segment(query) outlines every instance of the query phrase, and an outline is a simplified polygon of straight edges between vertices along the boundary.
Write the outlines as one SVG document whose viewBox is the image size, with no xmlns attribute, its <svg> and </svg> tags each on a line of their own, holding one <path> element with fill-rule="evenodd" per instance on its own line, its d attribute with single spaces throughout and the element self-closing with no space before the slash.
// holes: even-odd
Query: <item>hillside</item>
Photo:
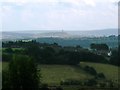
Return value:
<svg viewBox="0 0 120 90">
<path fill-rule="evenodd" d="M 104 74 L 108 80 L 109 79 L 115 81 L 115 82 L 118 81 L 118 75 L 119 71 L 118 71 L 120 68 L 120 67 L 115 66 L 107 64 L 94 63 L 86 62 L 81 62 L 80 66 L 83 67 L 87 65 L 92 67 L 95 68 L 98 73 L 104 73 Z"/>
<path fill-rule="evenodd" d="M 112 80 L 116 82 L 118 81 L 118 67 L 111 65 L 105 64 L 93 63 L 85 62 L 81 62 L 80 67 L 75 66 L 63 65 L 41 65 L 37 68 L 41 68 L 42 75 L 42 79 L 44 83 L 47 83 L 51 85 L 52 84 L 59 84 L 60 81 L 68 79 L 84 80 L 87 79 L 94 77 L 92 76 L 83 70 L 82 67 L 86 66 L 87 65 L 92 67 L 95 68 L 98 73 L 103 73 L 106 77 L 108 80 Z"/>
<path fill-rule="evenodd" d="M 14 32 L 16 31 L 12 32 L 13 31 L 9 32 L 2 32 L 2 41 L 6 41 L 13 40 L 11 41 L 25 39 L 25 40 L 29 40 L 33 39 L 37 41 L 37 42 L 44 43 L 50 43 L 50 44 L 55 42 L 62 46 L 74 46 L 79 45 L 86 48 L 89 48 L 90 44 L 93 43 L 105 43 L 111 47 L 112 48 L 114 48 L 118 46 L 118 39 L 117 35 L 118 35 L 117 31 L 119 30 L 116 29 L 103 29 L 105 30 L 100 30 L 84 31 L 54 31 L 50 30 L 46 31 L 38 31 L 32 30 L 34 31 L 30 31 L 22 32 L 24 31 Z"/>
<path fill-rule="evenodd" d="M 57 45 L 59 44 L 53 43 L 55 44 L 39 43 L 34 40 L 26 42 L 19 41 L 13 42 L 3 43 L 3 50 L 3 56 L 2 60 L 4 61 L 2 66 L 4 70 L 5 68 L 9 70 L 7 66 L 8 66 L 8 62 L 12 60 L 15 61 L 19 60 L 22 61 L 28 60 L 25 58 L 29 58 L 27 59 L 30 60 L 30 58 L 34 58 L 35 62 L 35 67 L 37 62 L 38 67 L 37 65 L 36 71 L 38 71 L 37 75 L 42 75 L 40 76 L 42 77 L 37 79 L 40 81 L 41 81 L 42 85 L 47 84 L 48 84 L 48 87 L 55 87 L 61 85 L 63 89 L 64 90 L 69 90 L 68 88 L 70 88 L 73 90 L 77 90 L 81 87 L 117 87 L 118 85 L 118 67 L 116 66 L 110 65 L 107 59 L 105 59 L 102 55 L 98 55 L 91 52 L 87 49 L 79 47 L 71 47 L 73 48 L 68 50 L 68 48 Z M 23 70 L 26 68 L 24 67 L 29 67 L 27 63 L 25 64 L 27 65 L 22 64 L 25 62 L 21 62 L 21 66 L 25 68 L 21 69 Z M 19 66 L 20 63 L 18 61 L 18 64 L 12 69 L 14 69 Z M 33 69 L 29 69 L 22 72 L 26 72 Z M 77 89 L 74 89 L 71 88 L 73 86 L 73 87 Z M 27 46 L 29 48 L 24 48 Z M 16 56 L 11 56 L 14 55 L 17 54 Z M 21 75 L 25 76 L 23 74 L 23 73 Z M 75 50 L 76 48 L 77 50 L 77 51 Z M 111 59 L 114 60 L 116 59 Z M 105 64 L 100 64 L 103 63 Z M 19 67 L 18 70 L 19 72 Z M 12 49 L 11 47 L 12 45 Z"/>
<path fill-rule="evenodd" d="M 47 83 L 51 85 L 56 85 L 57 83 L 57 86 L 60 82 L 61 81 L 69 79 L 82 80 L 91 78 L 92 76 L 88 74 L 79 67 L 75 66 L 63 65 L 39 65 L 38 69 L 39 67 L 41 70 L 42 75 L 42 79 L 44 83 Z"/>
<path fill-rule="evenodd" d="M 82 62 L 81 61 L 80 66 L 76 66 L 64 65 L 38 65 L 38 70 L 42 71 L 41 72 L 42 80 L 41 78 L 42 82 L 42 83 L 46 83 L 50 86 L 57 86 L 61 83 L 59 82 L 62 81 L 69 79 L 79 80 L 84 82 L 84 80 L 88 79 L 93 78 L 93 76 L 83 70 L 82 68 L 86 66 L 87 65 L 93 67 L 98 71 L 96 72 L 100 72 L 105 73 L 103 74 L 107 77 L 106 78 L 111 80 L 115 82 L 115 83 L 119 83 L 115 81 L 117 80 L 118 82 L 118 67 L 112 65 L 104 64 L 94 63 L 86 62 Z M 69 86 L 62 86 L 63 88 L 63 90 L 80 90 L 78 89 L 82 87 L 78 85 L 79 86 L 73 86 L 69 85 L 71 86 L 67 85 Z M 5 63 L 4 61 L 3 65 L 3 69 L 7 67 L 8 63 Z M 93 90 L 92 88 L 90 89 L 84 89 L 87 90 Z M 108 89 L 101 89 L 104 90 L 110 90 Z M 114 89 L 109 89 L 112 90 L 117 90 L 113 88 Z M 99 89 L 94 89 L 97 90 L 101 90 Z M 1 62 L 0 64 L 1 66 Z"/>
<path fill-rule="evenodd" d="M 120 66 L 119 68 L 115 66 L 107 64 L 94 63 L 86 62 L 82 62 L 81 61 L 80 66 L 76 66 L 64 65 L 39 65 L 38 68 L 39 69 L 41 70 L 42 78 L 42 82 L 47 83 L 51 85 L 56 85 L 56 84 L 58 85 L 60 81 L 68 79 L 83 80 L 88 79 L 94 77 L 83 70 L 84 69 L 81 69 L 87 65 L 92 67 L 95 68 L 98 73 L 104 73 L 104 74 L 107 78 L 108 79 L 115 81 L 115 82 L 118 81 L 118 69 L 120 69 Z M 2 68 L 3 66 L 3 69 L 7 67 L 8 64 L 4 62 Z M 0 64 L 1 66 L 1 62 Z"/>
</svg>

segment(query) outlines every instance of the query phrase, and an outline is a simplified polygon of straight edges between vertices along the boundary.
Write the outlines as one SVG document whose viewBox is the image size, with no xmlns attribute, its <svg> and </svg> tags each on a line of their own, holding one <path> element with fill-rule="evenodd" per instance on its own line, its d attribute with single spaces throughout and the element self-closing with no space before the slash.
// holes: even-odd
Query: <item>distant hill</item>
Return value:
<svg viewBox="0 0 120 90">
<path fill-rule="evenodd" d="M 116 36 L 111 36 L 109 37 L 93 37 L 89 38 L 91 37 L 85 38 L 87 37 L 75 38 L 66 38 L 68 39 L 60 38 L 52 38 L 54 37 L 48 38 L 37 38 L 36 41 L 42 43 L 50 43 L 51 44 L 55 42 L 62 46 L 73 46 L 80 45 L 80 46 L 85 48 L 89 48 L 91 43 L 98 43 L 98 44 L 102 43 L 106 43 L 109 47 L 114 48 L 118 47 L 118 37 Z"/>
<path fill-rule="evenodd" d="M 2 40 L 11 40 L 24 39 L 33 38 L 32 35 L 34 34 L 30 33 L 18 32 L 2 32 Z"/>
<path fill-rule="evenodd" d="M 90 44 L 93 43 L 105 43 L 111 47 L 114 48 L 118 46 L 118 36 L 117 38 L 118 30 L 116 29 L 103 29 L 105 30 L 101 30 L 85 31 L 62 31 L 64 30 L 58 31 L 51 31 L 53 30 L 47 31 L 23 31 L 25 32 L 21 31 L 17 32 L 18 31 L 14 32 L 2 32 L 2 41 L 11 40 L 28 39 L 34 39 L 38 41 L 38 42 L 45 43 L 53 43 L 55 42 L 59 44 L 59 45 L 66 46 L 74 46 L 79 45 L 86 48 L 86 47 L 89 48 Z"/>
<path fill-rule="evenodd" d="M 81 36 L 86 37 L 94 37 L 107 36 L 114 35 L 118 36 L 118 29 L 101 29 L 103 30 L 98 30 L 84 31 L 72 31 L 68 33 L 70 34 L 77 37 Z"/>
<path fill-rule="evenodd" d="M 10 32 L 4 31 L 2 33 L 2 39 L 5 40 L 20 39 L 36 38 L 50 37 L 65 38 L 74 38 L 89 37 L 94 37 L 107 36 L 114 35 L 118 35 L 118 30 L 116 29 L 102 29 L 104 30 L 99 30 L 85 31 L 74 31 L 76 30 L 70 31 L 66 31 L 60 30 L 62 31 L 58 30 L 60 31 L 56 30 L 57 31 L 53 30 L 46 31 L 42 30 L 38 31 L 34 30 L 24 31 L 10 31 L 12 32 L 8 31 Z"/>
</svg>

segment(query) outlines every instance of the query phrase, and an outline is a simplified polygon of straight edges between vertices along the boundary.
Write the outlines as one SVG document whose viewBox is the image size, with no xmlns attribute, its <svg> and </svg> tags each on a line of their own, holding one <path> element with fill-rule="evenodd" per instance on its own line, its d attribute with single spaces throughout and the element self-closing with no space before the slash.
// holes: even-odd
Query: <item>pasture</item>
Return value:
<svg viewBox="0 0 120 90">
<path fill-rule="evenodd" d="M 111 80 L 117 83 L 119 78 L 118 77 L 118 69 L 120 69 L 119 67 L 107 64 L 94 63 L 86 62 L 82 62 L 81 61 L 80 66 L 63 65 L 38 65 L 38 70 L 40 70 L 42 78 L 41 81 L 42 79 L 42 83 L 46 83 L 51 86 L 58 85 L 60 85 L 60 81 L 63 81 L 69 79 L 79 80 L 83 81 L 81 80 L 85 81 L 84 80 L 92 78 L 93 76 L 86 72 L 81 68 L 83 68 L 87 65 L 92 67 L 96 69 L 95 70 L 98 72 L 96 73 L 103 73 L 109 81 L 110 80 Z M 3 69 L 7 69 L 8 65 L 8 63 L 7 62 L 3 62 L 3 63 L 4 64 L 0 63 L 0 70 Z"/>
</svg>

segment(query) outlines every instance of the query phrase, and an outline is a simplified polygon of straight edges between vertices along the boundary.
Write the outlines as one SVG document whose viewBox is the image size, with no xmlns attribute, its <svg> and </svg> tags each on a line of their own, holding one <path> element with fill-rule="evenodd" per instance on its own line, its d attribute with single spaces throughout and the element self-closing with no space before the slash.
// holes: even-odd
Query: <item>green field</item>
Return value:
<svg viewBox="0 0 120 90">
<path fill-rule="evenodd" d="M 42 77 L 42 81 L 45 83 L 47 83 L 51 85 L 51 84 L 53 85 L 57 85 L 61 82 L 60 81 L 68 79 L 82 80 L 87 79 L 92 77 L 93 76 L 89 75 L 85 72 L 79 67 L 75 66 L 63 65 L 39 65 L 40 70 L 41 68 Z"/>
<path fill-rule="evenodd" d="M 92 77 L 92 76 L 84 71 L 83 70 L 82 68 L 87 65 L 95 68 L 98 74 L 99 73 L 104 73 L 104 74 L 108 80 L 111 80 L 115 82 L 118 82 L 118 69 L 120 69 L 120 68 L 117 67 L 112 65 L 104 64 L 93 63 L 85 62 L 81 62 L 80 67 L 78 66 L 61 65 L 39 65 L 38 69 L 39 68 L 41 68 L 42 77 L 42 81 L 45 83 L 52 84 L 59 84 L 59 83 L 61 80 L 72 79 L 82 80 L 87 79 Z"/>
<path fill-rule="evenodd" d="M 107 77 L 105 78 L 112 80 L 116 82 L 118 81 L 118 69 L 120 69 L 120 68 L 117 67 L 112 65 L 105 64 L 93 63 L 86 62 L 82 62 L 81 61 L 80 66 L 76 66 L 64 65 L 38 65 L 38 69 L 42 70 L 41 71 L 42 81 L 43 83 L 47 83 L 49 85 L 59 85 L 60 81 L 68 79 L 84 80 L 87 79 L 94 77 L 92 76 L 83 70 L 84 69 L 81 69 L 87 65 L 95 68 L 98 73 L 105 73 L 103 74 Z M 4 61 L 3 66 L 2 64 L 3 69 L 7 68 L 8 63 L 5 63 Z M 0 64 L 1 66 L 1 62 Z"/>
<path fill-rule="evenodd" d="M 96 69 L 97 72 L 100 73 L 105 73 L 103 74 L 107 77 L 106 78 L 114 81 L 118 81 L 118 71 L 120 68 L 120 67 L 115 66 L 113 65 L 105 64 L 95 63 L 85 62 L 81 62 L 80 66 L 82 67 L 87 66 L 85 65 L 91 66 Z"/>
</svg>

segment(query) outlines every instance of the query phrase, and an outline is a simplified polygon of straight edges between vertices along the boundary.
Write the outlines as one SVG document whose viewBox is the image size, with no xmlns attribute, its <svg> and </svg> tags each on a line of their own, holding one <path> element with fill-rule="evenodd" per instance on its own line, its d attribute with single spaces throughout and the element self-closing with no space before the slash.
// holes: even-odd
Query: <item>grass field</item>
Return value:
<svg viewBox="0 0 120 90">
<path fill-rule="evenodd" d="M 83 67 L 87 65 L 92 67 L 95 68 L 98 73 L 104 73 L 104 75 L 105 75 L 107 79 L 114 80 L 112 81 L 118 82 L 119 76 L 118 78 L 119 74 L 118 76 L 120 67 L 115 66 L 113 65 L 105 64 L 95 63 L 85 62 L 81 62 L 80 66 Z"/>
<path fill-rule="evenodd" d="M 53 84 L 51 85 L 57 85 L 55 84 L 59 85 L 60 81 L 68 79 L 72 79 L 81 80 L 87 79 L 92 77 L 93 76 L 89 75 L 85 72 L 79 67 L 75 66 L 63 65 L 39 65 L 39 67 L 41 70 L 42 75 L 42 79 L 44 83 L 48 83 L 49 85 Z"/>
<path fill-rule="evenodd" d="M 59 83 L 61 80 L 70 79 L 84 80 L 85 79 L 91 78 L 92 76 L 85 72 L 79 67 L 66 65 L 40 65 L 39 68 L 41 68 L 42 77 L 43 77 L 42 79 L 44 83 L 53 84 L 59 84 Z M 120 69 L 120 68 L 117 67 L 112 65 L 105 64 L 93 63 L 85 62 L 81 62 L 80 66 L 83 67 L 87 65 L 92 67 L 95 68 L 98 73 L 104 73 L 104 74 L 108 80 L 112 80 L 116 82 L 118 82 L 118 69 Z"/>
<path fill-rule="evenodd" d="M 60 81 L 68 79 L 73 79 L 82 80 L 87 79 L 92 77 L 92 76 L 84 71 L 83 70 L 82 68 L 86 66 L 87 65 L 95 68 L 98 73 L 105 73 L 103 74 L 107 77 L 105 78 L 112 80 L 116 82 L 118 81 L 118 69 L 120 69 L 120 66 L 119 68 L 115 66 L 106 64 L 94 63 L 86 62 L 82 62 L 81 61 L 80 66 L 76 66 L 64 65 L 38 65 L 38 69 L 42 70 L 41 71 L 42 81 L 44 83 L 48 83 L 48 85 L 59 85 Z M 7 68 L 8 63 L 5 63 L 4 61 L 3 66 L 0 62 L 0 65 L 2 65 L 3 69 Z"/>
</svg>

